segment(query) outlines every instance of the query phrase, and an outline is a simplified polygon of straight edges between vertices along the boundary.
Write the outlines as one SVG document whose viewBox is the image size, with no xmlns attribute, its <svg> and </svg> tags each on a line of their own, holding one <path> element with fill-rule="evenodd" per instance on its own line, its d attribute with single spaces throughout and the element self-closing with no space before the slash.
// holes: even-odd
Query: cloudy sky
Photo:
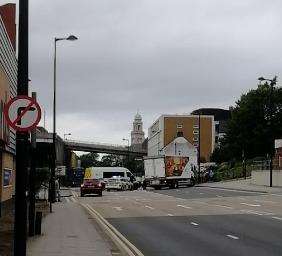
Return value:
<svg viewBox="0 0 282 256">
<path fill-rule="evenodd" d="M 122 143 L 122 137 L 129 137 L 132 119 L 138 108 L 143 117 L 145 129 L 162 113 L 189 113 L 198 107 L 216 107 L 229 108 L 242 93 L 257 85 L 257 77 L 262 75 L 271 77 L 275 75 L 281 77 L 282 59 L 281 47 L 282 43 L 281 20 L 282 4 L 281 0 L 239 0 L 233 1 L 217 0 L 44 0 L 30 0 L 30 64 L 31 90 L 38 92 L 38 99 L 46 113 L 46 128 L 52 128 L 53 38 L 73 34 L 80 38 L 74 42 L 62 41 L 58 43 L 58 75 L 57 79 L 58 93 L 57 123 L 59 134 L 73 133 L 69 138 L 114 143 Z"/>
</svg>

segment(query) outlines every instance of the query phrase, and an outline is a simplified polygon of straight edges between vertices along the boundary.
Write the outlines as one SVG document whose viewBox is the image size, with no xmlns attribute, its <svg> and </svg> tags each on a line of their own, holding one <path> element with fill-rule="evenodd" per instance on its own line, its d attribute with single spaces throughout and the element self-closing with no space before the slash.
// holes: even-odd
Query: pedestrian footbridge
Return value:
<svg viewBox="0 0 282 256">
<path fill-rule="evenodd" d="M 99 153 L 114 154 L 121 155 L 133 155 L 142 157 L 147 155 L 147 151 L 143 149 L 139 148 L 131 147 L 115 144 L 111 144 L 95 142 L 84 141 L 72 140 L 64 140 L 64 144 L 66 149 L 68 150 L 79 151 L 94 152 Z"/>
</svg>

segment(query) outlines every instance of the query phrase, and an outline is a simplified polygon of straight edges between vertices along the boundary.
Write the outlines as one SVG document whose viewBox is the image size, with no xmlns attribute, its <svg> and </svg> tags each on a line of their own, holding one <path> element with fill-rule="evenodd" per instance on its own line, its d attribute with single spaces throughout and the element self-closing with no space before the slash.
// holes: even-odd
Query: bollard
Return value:
<svg viewBox="0 0 282 256">
<path fill-rule="evenodd" d="M 41 235 L 41 230 L 42 216 L 42 212 L 36 212 L 35 221 L 35 235 Z"/>
</svg>

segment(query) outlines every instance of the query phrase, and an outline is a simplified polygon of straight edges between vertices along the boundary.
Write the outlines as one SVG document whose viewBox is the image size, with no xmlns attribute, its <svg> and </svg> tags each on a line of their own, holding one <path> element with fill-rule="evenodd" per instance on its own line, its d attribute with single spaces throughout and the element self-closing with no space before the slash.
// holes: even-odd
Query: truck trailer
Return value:
<svg viewBox="0 0 282 256">
<path fill-rule="evenodd" d="M 194 172 L 198 169 L 197 158 L 198 154 L 196 148 L 183 137 L 178 137 L 161 150 L 159 155 L 146 157 L 144 159 L 145 174 L 144 187 L 148 186 L 153 187 L 156 189 L 160 189 L 162 187 L 176 188 L 180 185 L 194 186 L 195 182 L 195 177 Z"/>
</svg>

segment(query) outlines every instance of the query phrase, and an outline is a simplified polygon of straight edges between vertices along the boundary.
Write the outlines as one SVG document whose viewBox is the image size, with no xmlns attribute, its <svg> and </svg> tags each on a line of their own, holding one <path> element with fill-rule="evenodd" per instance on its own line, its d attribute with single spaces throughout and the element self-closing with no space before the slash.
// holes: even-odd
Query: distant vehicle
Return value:
<svg viewBox="0 0 282 256">
<path fill-rule="evenodd" d="M 143 188 L 150 186 L 156 189 L 160 189 L 162 187 L 176 188 L 180 185 L 186 185 L 190 186 L 195 184 L 195 179 L 194 172 L 197 168 L 197 149 L 183 137 L 178 137 L 166 146 L 158 156 L 148 157 L 144 158 L 145 174 L 145 179 L 143 183 Z"/>
<path fill-rule="evenodd" d="M 115 177 L 120 177 L 129 179 L 129 180 L 133 185 L 133 189 L 137 189 L 139 184 L 134 176 L 127 168 L 121 167 L 90 167 L 85 170 L 85 178 L 89 178 L 102 179 L 107 183 L 110 178 Z"/>
<path fill-rule="evenodd" d="M 102 181 L 98 179 L 84 179 L 82 184 L 81 185 L 80 191 L 81 193 L 81 197 L 82 197 L 87 194 L 99 194 L 97 195 L 102 196 L 102 191 L 103 191 L 105 187 L 105 183 Z"/>
<path fill-rule="evenodd" d="M 124 191 L 127 190 L 132 190 L 133 188 L 133 183 L 129 181 L 131 180 L 128 178 L 126 178 L 118 176 L 114 176 L 114 177 L 108 179 L 105 187 L 107 191 L 114 190 Z"/>
<path fill-rule="evenodd" d="M 80 167 L 76 168 L 73 168 L 68 170 L 66 174 L 67 177 L 66 177 L 68 185 L 72 186 L 73 187 L 78 187 L 82 184 L 84 177 L 84 168 Z"/>
</svg>

